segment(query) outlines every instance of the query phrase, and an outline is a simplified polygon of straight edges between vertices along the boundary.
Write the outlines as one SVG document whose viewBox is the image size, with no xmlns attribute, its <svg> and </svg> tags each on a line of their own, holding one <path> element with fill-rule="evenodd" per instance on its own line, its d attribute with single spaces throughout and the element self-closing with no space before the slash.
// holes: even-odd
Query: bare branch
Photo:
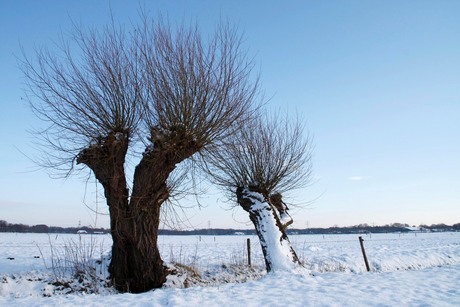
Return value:
<svg viewBox="0 0 460 307">
<path fill-rule="evenodd" d="M 29 89 L 28 96 L 31 107 L 35 114 L 47 124 L 46 128 L 36 131 L 38 143 L 56 154 L 52 158 L 44 161 L 45 166 L 61 169 L 65 164 L 70 170 L 73 166 L 72 162 L 81 150 L 107 136 L 111 132 L 119 132 L 130 138 L 137 132 L 146 100 L 139 68 L 136 62 L 137 52 L 132 38 L 125 34 L 125 30 L 108 28 L 100 32 L 92 31 L 88 33 L 76 28 L 74 34 L 68 42 L 63 41 L 59 46 L 60 54 L 53 54 L 47 49 L 37 49 L 35 61 L 24 56 L 21 65 Z M 73 54 L 70 49 L 75 45 L 79 47 L 80 54 Z"/>
<path fill-rule="evenodd" d="M 232 197 L 238 187 L 256 187 L 264 195 L 268 196 L 274 193 L 282 193 L 305 186 L 311 181 L 312 167 L 311 161 L 312 153 L 312 141 L 309 135 L 305 135 L 303 126 L 299 118 L 292 122 L 287 118 L 282 118 L 278 116 L 263 116 L 239 124 L 243 127 L 233 136 L 230 142 L 218 150 L 213 151 L 209 160 L 206 165 L 212 181 L 227 190 Z"/>
<path fill-rule="evenodd" d="M 142 51 L 142 57 L 143 65 L 147 71 L 146 80 L 150 100 L 147 119 L 150 130 L 154 130 L 152 136 L 153 140 L 178 129 L 183 129 L 185 136 L 195 142 L 199 151 L 207 146 L 220 141 L 232 134 L 233 122 L 249 112 L 254 112 L 255 99 L 258 92 L 258 83 L 256 78 L 254 83 L 251 75 L 253 64 L 247 61 L 245 54 L 241 49 L 241 37 L 237 35 L 236 30 L 226 25 L 218 26 L 216 32 L 205 44 L 197 26 L 193 27 L 182 25 L 173 36 L 169 25 L 161 21 L 155 24 L 145 24 L 146 30 L 138 43 L 139 47 Z"/>
</svg>

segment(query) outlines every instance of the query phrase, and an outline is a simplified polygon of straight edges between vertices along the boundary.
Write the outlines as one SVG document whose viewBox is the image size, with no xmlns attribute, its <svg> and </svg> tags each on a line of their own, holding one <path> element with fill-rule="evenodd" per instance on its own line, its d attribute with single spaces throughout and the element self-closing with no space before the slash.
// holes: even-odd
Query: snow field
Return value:
<svg viewBox="0 0 460 307">
<path fill-rule="evenodd" d="M 183 284 L 168 283 L 175 288 L 164 288 L 142 294 L 116 294 L 108 290 L 99 294 L 72 293 L 68 294 L 55 294 L 53 287 L 45 281 L 49 280 L 51 255 L 59 255 L 59 251 L 67 248 L 72 243 L 93 246 L 92 252 L 95 259 L 100 259 L 101 255 L 110 251 L 111 239 L 106 235 L 20 234 L 0 233 L 0 306 L 106 306 L 112 304 L 119 306 L 200 306 L 206 302 L 206 306 L 278 306 L 282 305 L 301 306 L 460 306 L 460 233 L 363 234 L 364 244 L 371 268 L 371 273 L 366 271 L 358 240 L 359 235 L 291 235 L 290 239 L 297 253 L 311 274 L 299 274 L 280 272 L 264 276 L 262 255 L 257 237 L 251 237 L 251 253 L 254 270 L 232 270 L 233 266 L 244 268 L 247 262 L 246 236 L 159 236 L 159 245 L 165 262 L 179 262 L 194 269 L 204 279 L 210 280 L 216 276 L 227 272 L 226 277 L 213 283 L 182 289 Z M 171 279 L 182 282 L 179 275 Z M 241 274 L 252 275 L 241 280 Z"/>
<path fill-rule="evenodd" d="M 366 272 L 363 258 L 358 239 L 360 235 L 364 240 L 364 245 L 372 272 L 386 272 L 402 270 L 416 269 L 453 264 L 460 264 L 460 233 L 393 233 L 389 234 L 311 235 L 290 235 L 290 240 L 297 254 L 307 268 L 315 272 L 338 272 L 361 273 Z M 217 265 L 239 264 L 247 264 L 247 256 L 246 239 L 249 238 L 251 243 L 251 261 L 254 267 L 264 267 L 264 261 L 259 242 L 257 236 L 213 236 L 160 236 L 159 245 L 165 261 L 170 262 L 178 262 L 195 267 L 200 271 L 209 269 Z"/>
</svg>

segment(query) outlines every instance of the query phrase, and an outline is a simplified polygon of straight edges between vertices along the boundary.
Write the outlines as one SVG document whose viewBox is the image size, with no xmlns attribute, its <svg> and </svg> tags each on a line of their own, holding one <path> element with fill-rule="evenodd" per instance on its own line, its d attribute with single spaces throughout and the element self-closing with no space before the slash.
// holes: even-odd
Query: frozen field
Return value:
<svg viewBox="0 0 460 307">
<path fill-rule="evenodd" d="M 191 287 L 184 289 L 184 277 L 174 275 L 168 283 L 169 287 L 142 294 L 115 294 L 107 289 L 99 294 L 62 294 L 46 281 L 65 273 L 57 269 L 64 259 L 72 258 L 77 251 L 85 258 L 99 259 L 110 250 L 111 238 L 107 235 L 22 234 L 0 233 L 0 306 L 50 306 L 59 305 L 102 306 L 112 304 L 119 306 L 200 306 L 278 306 L 282 305 L 309 306 L 460 306 L 460 232 L 454 233 L 422 233 L 362 235 L 371 270 L 366 271 L 357 235 L 294 235 L 290 237 L 297 253 L 304 263 L 309 272 L 265 274 L 263 270 L 263 261 L 257 237 L 237 236 L 159 236 L 159 246 L 165 261 L 183 264 L 200 276 L 201 283 L 185 285 Z M 251 239 L 251 257 L 253 269 L 247 269 L 247 238 Z M 101 263 L 97 269 L 101 277 L 106 273 Z"/>
</svg>

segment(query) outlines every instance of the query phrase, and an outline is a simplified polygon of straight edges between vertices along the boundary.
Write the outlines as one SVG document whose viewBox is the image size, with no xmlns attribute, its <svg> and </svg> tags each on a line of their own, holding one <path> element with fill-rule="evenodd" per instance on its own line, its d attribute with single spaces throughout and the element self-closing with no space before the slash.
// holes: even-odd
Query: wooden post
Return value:
<svg viewBox="0 0 460 307">
<path fill-rule="evenodd" d="M 248 261 L 248 266 L 251 267 L 251 251 L 250 238 L 247 238 L 247 245 Z"/>
<path fill-rule="evenodd" d="M 364 241 L 360 235 L 359 239 L 362 252 L 366 267 L 366 268 L 368 272 L 370 271 L 370 267 L 368 261 L 364 247 L 363 242 Z"/>
</svg>

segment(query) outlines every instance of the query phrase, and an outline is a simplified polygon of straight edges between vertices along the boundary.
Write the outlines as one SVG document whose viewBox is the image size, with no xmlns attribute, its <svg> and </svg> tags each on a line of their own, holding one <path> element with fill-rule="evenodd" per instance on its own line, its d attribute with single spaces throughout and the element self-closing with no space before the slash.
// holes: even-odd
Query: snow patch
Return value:
<svg viewBox="0 0 460 307">
<path fill-rule="evenodd" d="M 250 211 L 252 213 L 257 217 L 260 230 L 263 240 L 260 241 L 261 245 L 267 250 L 267 260 L 271 263 L 273 271 L 285 270 L 292 271 L 298 267 L 293 258 L 290 242 L 287 240 L 282 238 L 282 234 L 276 224 L 276 220 L 273 214 L 273 211 L 269 204 L 263 200 L 261 194 L 252 192 L 251 196 L 255 203 L 251 206 Z"/>
<path fill-rule="evenodd" d="M 46 260 L 50 257 L 50 251 L 46 247 L 50 240 L 57 246 L 73 238 L 79 238 L 76 234 L 68 235 L 26 234 L 0 233 L 0 306 L 198 306 L 280 306 L 460 306 L 460 233 L 447 233 L 372 234 L 366 236 L 365 247 L 372 268 L 372 272 L 366 272 L 358 240 L 358 235 L 292 235 L 290 239 L 300 258 L 306 260 L 305 266 L 313 269 L 313 276 L 285 271 L 279 271 L 266 275 L 263 270 L 263 257 L 255 236 L 252 249 L 253 269 L 243 265 L 229 265 L 236 253 L 241 253 L 247 242 L 242 236 L 159 236 L 159 246 L 163 257 L 167 263 L 174 248 L 176 256 L 182 251 L 181 259 L 192 259 L 201 279 L 208 283 L 189 283 L 189 288 L 174 285 L 141 294 L 118 294 L 108 291 L 97 294 L 59 292 L 48 280 L 52 272 L 43 266 L 43 260 L 35 258 L 40 246 Z M 98 241 L 105 237 L 104 246 L 110 249 L 111 241 L 109 237 L 97 236 Z M 240 276 L 244 284 L 238 284 Z"/>
</svg>

